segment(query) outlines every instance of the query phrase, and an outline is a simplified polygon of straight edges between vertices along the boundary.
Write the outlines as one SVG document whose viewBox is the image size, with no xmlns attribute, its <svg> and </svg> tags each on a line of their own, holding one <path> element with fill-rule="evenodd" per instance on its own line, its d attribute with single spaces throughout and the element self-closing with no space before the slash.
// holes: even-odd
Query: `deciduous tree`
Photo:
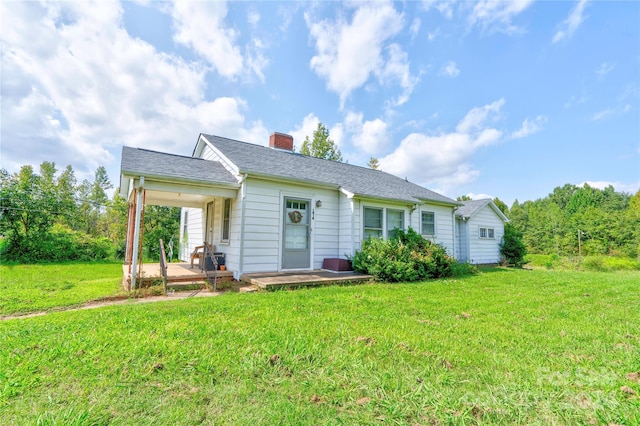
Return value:
<svg viewBox="0 0 640 426">
<path fill-rule="evenodd" d="M 318 158 L 341 162 L 343 161 L 341 153 L 334 141 L 330 138 L 329 131 L 324 124 L 318 123 L 317 128 L 313 133 L 312 140 L 309 139 L 309 136 L 306 136 L 299 153 Z"/>
</svg>

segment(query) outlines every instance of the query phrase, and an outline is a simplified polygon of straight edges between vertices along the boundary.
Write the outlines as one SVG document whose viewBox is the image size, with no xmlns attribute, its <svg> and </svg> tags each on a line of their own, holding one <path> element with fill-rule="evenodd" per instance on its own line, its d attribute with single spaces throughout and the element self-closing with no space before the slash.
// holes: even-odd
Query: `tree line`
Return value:
<svg viewBox="0 0 640 426">
<path fill-rule="evenodd" d="M 517 199 L 508 210 L 505 204 L 496 198 L 496 203 L 511 220 L 511 225 L 520 232 L 529 253 L 548 254 L 556 254 L 562 256 L 591 255 L 606 255 L 631 257 L 636 258 L 640 256 L 640 190 L 633 195 L 621 192 L 616 192 L 613 186 L 609 186 L 602 190 L 585 184 L 581 186 L 567 184 L 556 188 L 547 196 L 541 199 L 520 203 Z"/>
<path fill-rule="evenodd" d="M 22 166 L 18 172 L 11 174 L 0 168 L 0 260 L 28 263 L 52 261 L 120 259 L 124 258 L 127 218 L 127 201 L 116 191 L 110 199 L 108 193 L 113 187 L 105 168 L 101 166 L 96 169 L 93 180 L 86 179 L 78 182 L 72 167 L 68 166 L 58 173 L 55 163 L 44 161 L 37 172 L 29 165 Z M 158 239 L 162 238 L 168 242 L 173 237 L 177 254 L 180 208 L 149 206 L 145 210 L 145 218 L 143 236 L 143 256 L 156 261 L 159 257 Z"/>
</svg>

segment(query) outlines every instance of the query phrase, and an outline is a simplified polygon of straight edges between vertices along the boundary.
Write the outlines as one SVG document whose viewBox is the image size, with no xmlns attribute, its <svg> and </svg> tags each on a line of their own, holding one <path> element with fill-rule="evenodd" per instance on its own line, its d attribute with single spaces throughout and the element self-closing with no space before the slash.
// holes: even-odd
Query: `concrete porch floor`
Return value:
<svg viewBox="0 0 640 426">
<path fill-rule="evenodd" d="M 324 270 L 314 270 L 312 271 L 278 272 L 270 272 L 243 274 L 240 278 L 243 282 L 253 285 L 263 289 L 275 289 L 285 287 L 327 285 L 354 282 L 361 282 L 368 281 L 373 278 L 372 276 L 358 273 L 353 271 L 347 272 L 335 272 Z"/>
</svg>

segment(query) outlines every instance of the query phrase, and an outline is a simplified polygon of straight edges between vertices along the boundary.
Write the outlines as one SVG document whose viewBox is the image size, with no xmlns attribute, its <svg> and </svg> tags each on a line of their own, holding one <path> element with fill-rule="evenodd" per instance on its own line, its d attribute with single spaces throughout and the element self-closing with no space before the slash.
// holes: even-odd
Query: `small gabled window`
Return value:
<svg viewBox="0 0 640 426">
<path fill-rule="evenodd" d="M 479 238 L 484 239 L 495 239 L 495 229 L 493 228 L 480 227 L 479 230 Z"/>
</svg>

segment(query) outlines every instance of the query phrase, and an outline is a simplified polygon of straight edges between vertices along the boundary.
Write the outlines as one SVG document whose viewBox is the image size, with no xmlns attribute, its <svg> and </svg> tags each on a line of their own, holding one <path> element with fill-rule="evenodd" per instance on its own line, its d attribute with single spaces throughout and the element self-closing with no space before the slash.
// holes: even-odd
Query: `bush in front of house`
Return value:
<svg viewBox="0 0 640 426">
<path fill-rule="evenodd" d="M 511 223 L 506 223 L 504 229 L 504 235 L 500 245 L 500 252 L 508 265 L 513 265 L 517 267 L 521 267 L 527 263 L 525 259 L 527 252 L 523 239 L 522 233 L 515 228 Z"/>
<path fill-rule="evenodd" d="M 410 227 L 408 231 L 396 230 L 396 237 L 388 240 L 384 240 L 377 238 L 370 238 L 363 242 L 362 249 L 356 252 L 352 259 L 353 270 L 375 276 L 382 281 L 395 282 L 420 281 L 425 279 L 452 276 L 456 261 L 446 253 L 444 247 L 425 239 Z"/>
</svg>

